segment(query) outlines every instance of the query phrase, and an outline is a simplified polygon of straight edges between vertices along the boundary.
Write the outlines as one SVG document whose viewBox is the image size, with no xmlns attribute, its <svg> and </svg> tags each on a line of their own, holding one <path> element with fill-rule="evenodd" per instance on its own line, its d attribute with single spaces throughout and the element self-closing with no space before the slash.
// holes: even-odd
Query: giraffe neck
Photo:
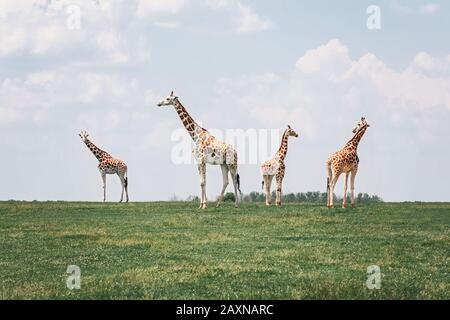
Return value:
<svg viewBox="0 0 450 320">
<path fill-rule="evenodd" d="M 288 139 L 289 137 L 286 130 L 283 135 L 281 142 L 281 144 L 277 153 L 277 157 L 282 160 L 284 160 L 287 153 L 288 145 Z"/>
<path fill-rule="evenodd" d="M 351 140 L 349 140 L 345 146 L 345 148 L 353 148 L 356 150 L 357 147 L 367 128 L 368 127 L 361 128 L 353 137 Z"/>
<path fill-rule="evenodd" d="M 87 139 L 84 141 L 86 145 L 94 155 L 97 159 L 98 161 L 102 161 L 102 160 L 105 156 L 109 156 L 110 155 L 106 152 L 102 150 L 93 144 L 90 140 Z"/>
<path fill-rule="evenodd" d="M 175 110 L 176 110 L 184 126 L 193 140 L 195 141 L 198 136 L 200 132 L 206 131 L 206 130 L 197 124 L 184 107 L 179 100 L 176 100 L 175 106 Z"/>
</svg>

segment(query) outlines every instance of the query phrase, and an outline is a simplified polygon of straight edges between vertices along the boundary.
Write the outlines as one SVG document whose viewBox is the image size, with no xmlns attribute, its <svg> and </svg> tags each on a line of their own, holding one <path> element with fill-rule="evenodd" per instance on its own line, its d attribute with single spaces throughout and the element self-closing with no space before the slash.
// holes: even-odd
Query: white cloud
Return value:
<svg viewBox="0 0 450 320">
<path fill-rule="evenodd" d="M 401 125 L 418 126 L 414 129 L 418 136 L 433 136 L 432 131 L 422 123 L 416 123 L 417 113 L 429 116 L 430 112 L 436 108 L 450 110 L 450 69 L 440 74 L 429 74 L 429 69 L 436 66 L 438 59 L 422 52 L 417 55 L 411 65 L 400 72 L 389 67 L 372 53 L 365 54 L 358 59 L 352 59 L 346 46 L 338 40 L 333 40 L 325 44 L 308 51 L 297 60 L 296 67 L 297 72 L 286 78 L 268 73 L 260 76 L 246 76 L 229 79 L 221 79 L 218 84 L 217 92 L 227 105 L 237 105 L 242 112 L 250 117 L 253 122 L 265 127 L 274 127 L 283 126 L 288 119 L 297 120 L 301 125 L 301 130 L 307 138 L 316 137 L 322 125 L 326 125 L 328 132 L 347 120 L 348 115 L 355 119 L 364 114 L 374 121 L 383 121 L 385 126 L 399 126 L 398 119 L 402 119 Z"/>
<path fill-rule="evenodd" d="M 0 58 L 13 56 L 16 52 L 21 52 L 25 55 L 43 57 L 50 59 L 54 57 L 71 59 L 71 63 L 92 64 L 99 62 L 106 64 L 131 63 L 135 64 L 148 61 L 150 57 L 150 49 L 149 39 L 144 38 L 129 28 L 139 28 L 139 24 L 146 24 L 145 20 L 137 21 L 133 16 L 129 16 L 130 7 L 134 6 L 131 2 L 127 4 L 129 7 L 124 7 L 122 2 L 72 1 L 68 0 L 52 1 L 24 1 L 17 4 L 14 0 L 1 1 L 2 17 L 0 21 L 0 36 L 2 40 L 2 45 L 0 49 Z M 81 17 L 81 29 L 70 30 L 67 26 L 67 21 L 69 14 L 66 9 L 70 5 L 79 6 Z M 135 11 L 130 13 L 135 16 Z M 76 60 L 72 59 L 76 56 Z"/>
<path fill-rule="evenodd" d="M 363 81 L 368 82 L 382 96 L 390 101 L 396 101 L 403 105 L 414 105 L 423 108 L 439 106 L 445 106 L 450 109 L 450 77 L 434 77 L 425 75 L 414 71 L 408 68 L 402 72 L 397 72 L 389 68 L 373 54 L 366 54 L 357 61 L 353 63 L 353 65 L 345 74 L 340 81 Z"/>
<path fill-rule="evenodd" d="M 415 56 L 414 61 L 414 66 L 421 69 L 429 71 L 437 67 L 435 59 L 432 56 L 425 52 L 420 52 Z"/>
<path fill-rule="evenodd" d="M 427 3 L 420 8 L 420 12 L 424 15 L 431 15 L 435 13 L 440 10 L 440 5 L 435 3 Z"/>
<path fill-rule="evenodd" d="M 178 121 L 174 116 L 170 119 L 165 119 L 160 122 L 154 124 L 152 127 L 148 128 L 148 132 L 143 136 L 142 135 L 142 140 L 137 143 L 137 147 L 140 152 L 151 150 L 156 148 L 159 150 L 163 150 L 166 152 L 170 153 L 172 146 L 171 144 L 167 143 L 167 137 L 171 137 L 173 130 L 172 128 L 177 127 Z M 148 120 L 142 113 L 139 117 L 134 119 L 137 121 L 143 121 L 148 122 Z"/>
<path fill-rule="evenodd" d="M 157 14 L 176 14 L 187 4 L 187 0 L 138 0 L 137 11 L 139 17 L 144 17 L 148 15 Z"/>
<path fill-rule="evenodd" d="M 180 23 L 176 21 L 157 21 L 159 22 L 155 22 L 154 25 L 160 28 L 171 29 L 176 29 L 180 28 Z"/>
<path fill-rule="evenodd" d="M 396 0 L 391 0 L 390 4 L 390 8 L 397 14 L 401 16 L 407 16 L 420 14 L 426 16 L 432 15 L 440 10 L 440 5 L 436 3 L 432 2 L 422 5 L 404 4 Z"/>
<path fill-rule="evenodd" d="M 2 0 L 4 1 L 0 1 L 0 18 L 5 18 L 12 14 L 14 14 L 18 12 L 22 9 L 31 6 L 29 5 L 34 3 L 33 2 L 29 0 Z"/>
<path fill-rule="evenodd" d="M 99 48 L 105 51 L 113 51 L 118 49 L 119 43 L 118 35 L 113 32 L 109 31 L 107 32 L 99 32 L 96 37 L 96 41 Z"/>
<path fill-rule="evenodd" d="M 125 45 L 120 41 L 119 36 L 116 32 L 108 31 L 106 32 L 99 32 L 96 37 L 96 41 L 98 48 L 104 52 L 109 61 L 113 63 L 125 63 L 130 60 L 128 54 L 121 50 Z"/>
<path fill-rule="evenodd" d="M 227 31 L 231 31 L 238 34 L 246 34 L 264 31 L 270 29 L 274 24 L 268 19 L 262 18 L 256 13 L 252 7 L 240 0 L 168 0 L 162 1 L 156 0 L 139 0 L 137 8 L 137 16 L 141 18 L 152 19 L 156 19 L 153 23 L 156 27 L 176 29 L 183 25 L 188 30 L 203 30 L 208 31 L 217 30 L 221 32 Z M 194 11 L 201 19 L 191 16 Z"/>
<path fill-rule="evenodd" d="M 63 44 L 65 38 L 64 33 L 62 28 L 55 25 L 51 26 L 46 26 L 38 29 L 35 33 L 35 38 L 33 41 L 34 45 L 31 51 L 34 54 L 40 54 L 38 55 L 46 54 L 50 49 L 54 50 L 54 53 L 57 53 Z"/>
<path fill-rule="evenodd" d="M 1 41 L 0 52 L 0 58 L 8 55 L 23 48 L 26 42 L 25 31 L 20 28 L 13 30 L 7 26 L 0 23 L 0 37 Z"/>
<path fill-rule="evenodd" d="M 20 1 L 6 0 L 0 2 L 0 36 L 2 43 L 0 50 L 0 57 L 10 57 L 19 52 L 23 54 L 49 58 L 54 57 L 73 56 L 78 53 L 76 62 L 87 64 L 100 61 L 104 64 L 142 63 L 150 60 L 150 38 L 141 36 L 137 31 L 153 25 L 160 28 L 179 29 L 182 25 L 184 29 L 195 32 L 199 30 L 242 33 L 252 33 L 269 29 L 273 25 L 270 21 L 262 18 L 248 5 L 239 0 L 222 0 L 218 1 L 206 0 L 197 1 L 189 0 L 136 0 L 124 2 L 105 2 L 73 0 L 48 1 L 44 0 L 18 0 Z M 71 30 L 66 26 L 69 16 L 67 9 L 69 5 L 79 6 L 81 17 L 81 29 Z M 195 15 L 207 18 L 199 20 Z"/>
<path fill-rule="evenodd" d="M 224 11 L 228 13 L 232 19 L 234 24 L 234 28 L 236 32 L 242 34 L 259 32 L 267 30 L 272 28 L 273 24 L 270 20 L 262 18 L 253 10 L 253 8 L 239 0 L 207 0 L 206 2 L 207 6 L 215 9 Z"/>
<path fill-rule="evenodd" d="M 18 110 L 1 107 L 0 108 L 0 124 L 5 124 L 14 123 L 18 121 L 22 116 Z"/>
<path fill-rule="evenodd" d="M 266 19 L 262 19 L 252 8 L 248 6 L 238 2 L 237 4 L 237 8 L 239 15 L 238 22 L 239 20 L 237 29 L 239 33 L 251 33 L 264 31 L 272 27 L 272 22 Z"/>
<path fill-rule="evenodd" d="M 404 5 L 397 0 L 394 0 L 390 1 L 390 8 L 397 14 L 402 16 L 406 16 L 411 14 L 413 13 L 413 9 L 411 7 Z"/>
<path fill-rule="evenodd" d="M 107 130 L 105 131 L 110 131 L 116 129 L 119 124 L 120 124 L 121 120 L 121 115 L 118 111 L 114 110 L 113 110 L 111 111 L 106 112 L 105 117 L 106 128 L 103 128 Z"/>
<path fill-rule="evenodd" d="M 298 70 L 306 74 L 312 74 L 322 72 L 330 72 L 337 73 L 342 72 L 343 68 L 348 68 L 351 62 L 348 52 L 348 48 L 337 39 L 333 39 L 325 45 L 322 45 L 315 49 L 307 51 L 304 55 L 297 60 L 296 65 Z"/>
<path fill-rule="evenodd" d="M 338 40 L 333 40 L 326 44 L 307 52 L 298 60 L 296 65 L 299 70 L 305 74 L 317 74 L 341 85 L 349 83 L 355 86 L 369 86 L 390 101 L 396 101 L 404 105 L 412 104 L 422 107 L 446 106 L 450 109 L 450 75 L 438 76 L 431 76 L 422 72 L 437 69 L 445 72 L 445 68 L 437 68 L 442 65 L 435 58 L 424 52 L 420 52 L 415 56 L 412 66 L 400 72 L 392 69 L 374 55 L 370 53 L 363 55 L 359 60 L 353 60 L 349 57 L 348 48 Z"/>
<path fill-rule="evenodd" d="M 251 121 L 243 119 L 242 121 L 251 122 L 256 127 L 274 128 L 286 126 L 288 120 L 294 127 L 297 123 L 298 119 L 302 119 L 302 135 L 310 137 L 314 135 L 315 129 L 310 123 L 312 123 L 311 104 L 309 97 L 304 91 L 302 87 L 292 79 L 287 81 L 278 75 L 271 73 L 268 73 L 256 76 L 241 76 L 233 79 L 225 78 L 220 79 L 216 92 L 227 106 L 236 105 L 239 111 L 230 110 L 230 113 L 237 112 L 245 115 L 251 118 Z"/>
<path fill-rule="evenodd" d="M 50 71 L 42 71 L 40 72 L 30 73 L 27 77 L 25 81 L 26 86 L 27 85 L 43 85 L 51 83 L 55 78 L 55 73 Z"/>
<path fill-rule="evenodd" d="M 135 79 L 124 76 L 102 73 L 81 71 L 73 67 L 60 68 L 30 73 L 22 77 L 4 79 L 0 86 L 0 113 L 3 117 L 2 123 L 14 124 L 23 123 L 40 126 L 44 125 L 51 126 L 57 125 L 60 121 L 68 121 L 72 116 L 83 120 L 77 124 L 92 124 L 86 114 L 97 113 L 95 124 L 106 131 L 114 129 L 120 122 L 123 115 L 128 117 L 126 109 L 134 109 L 138 111 L 145 105 L 145 96 L 139 82 Z M 84 116 L 79 118 L 80 113 Z"/>
<path fill-rule="evenodd" d="M 136 86 L 134 80 L 132 81 L 124 79 L 120 76 L 101 73 L 96 73 L 87 72 L 78 75 L 77 79 L 80 84 L 80 90 L 84 93 L 79 98 L 83 103 L 90 104 L 96 101 L 101 101 L 104 99 L 116 99 L 122 103 L 123 103 L 122 99 L 125 100 L 127 99 L 126 95 L 136 90 Z"/>
</svg>

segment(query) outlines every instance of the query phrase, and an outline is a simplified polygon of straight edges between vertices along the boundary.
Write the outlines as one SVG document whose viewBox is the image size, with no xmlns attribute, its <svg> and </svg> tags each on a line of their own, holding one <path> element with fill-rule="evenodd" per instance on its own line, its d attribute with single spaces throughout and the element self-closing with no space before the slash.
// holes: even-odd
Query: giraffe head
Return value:
<svg viewBox="0 0 450 320">
<path fill-rule="evenodd" d="M 167 106 L 174 106 L 176 102 L 178 99 L 178 97 L 174 95 L 174 93 L 172 90 L 171 94 L 162 100 L 157 104 L 158 107 Z"/>
<path fill-rule="evenodd" d="M 286 131 L 286 132 L 288 136 L 292 136 L 297 138 L 299 135 L 292 129 L 290 125 L 288 125 L 288 127 Z"/>
<path fill-rule="evenodd" d="M 366 129 L 371 126 L 367 123 L 365 117 L 361 117 L 361 119 L 358 123 L 357 126 L 351 131 L 355 134 L 361 130 L 364 129 Z"/>
<path fill-rule="evenodd" d="M 81 131 L 81 133 L 79 133 L 79 135 L 84 143 L 85 142 L 88 140 L 89 134 L 85 131 Z"/>
</svg>

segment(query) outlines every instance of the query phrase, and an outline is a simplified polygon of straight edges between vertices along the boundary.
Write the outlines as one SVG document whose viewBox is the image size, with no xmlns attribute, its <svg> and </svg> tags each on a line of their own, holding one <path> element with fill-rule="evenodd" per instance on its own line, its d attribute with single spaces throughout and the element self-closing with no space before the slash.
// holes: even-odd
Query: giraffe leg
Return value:
<svg viewBox="0 0 450 320">
<path fill-rule="evenodd" d="M 269 175 L 268 177 L 267 175 L 266 190 L 266 205 L 270 206 L 272 202 L 271 187 L 271 186 L 273 179 L 274 176 L 273 175 Z"/>
<path fill-rule="evenodd" d="M 282 181 L 284 177 L 284 176 L 279 174 L 279 175 L 276 176 L 276 206 L 281 206 L 281 201 L 282 185 Z"/>
<path fill-rule="evenodd" d="M 103 192 L 103 202 L 106 202 L 106 174 L 103 172 L 101 172 L 101 174 L 103 185 L 102 184 Z"/>
<path fill-rule="evenodd" d="M 227 187 L 229 183 L 228 178 L 229 169 L 227 165 L 223 164 L 221 167 L 223 179 L 223 185 L 221 193 L 218 200 L 217 207 L 219 207 L 223 201 L 224 194 Z"/>
<path fill-rule="evenodd" d="M 204 163 L 200 163 L 198 166 L 199 173 L 200 177 L 201 195 L 201 198 L 200 205 L 199 209 L 206 209 L 207 205 L 206 194 L 206 164 Z"/>
<path fill-rule="evenodd" d="M 239 206 L 240 198 L 239 198 L 237 182 L 237 169 L 235 165 L 230 165 L 229 168 L 231 175 L 234 189 L 235 197 L 235 207 L 238 208 Z"/>
<path fill-rule="evenodd" d="M 332 179 L 332 180 L 330 183 L 330 193 L 329 195 L 330 199 L 330 203 L 329 208 L 334 208 L 334 189 L 336 184 L 338 180 L 340 175 L 341 175 L 341 172 L 336 172 Z"/>
<path fill-rule="evenodd" d="M 354 194 L 355 186 L 354 187 L 355 182 L 355 178 L 357 173 L 357 169 L 356 169 L 351 172 L 350 184 L 351 194 L 351 205 L 353 209 L 355 206 L 355 198 Z"/>
<path fill-rule="evenodd" d="M 329 208 L 331 207 L 330 194 L 330 187 L 332 179 L 333 173 L 332 175 L 331 162 L 327 162 L 327 207 Z"/>
<path fill-rule="evenodd" d="M 328 179 L 327 184 L 327 207 L 330 208 L 331 208 L 331 205 L 330 192 L 331 194 L 330 189 L 330 184 L 331 179 Z"/>
<path fill-rule="evenodd" d="M 263 182 L 264 190 L 263 190 L 265 194 L 266 200 L 266 205 L 269 206 L 270 204 L 269 191 L 268 191 L 270 186 L 269 185 L 269 179 L 267 175 L 263 175 Z"/>
<path fill-rule="evenodd" d="M 348 184 L 349 172 L 347 172 L 345 173 L 344 190 L 344 196 L 343 201 L 342 208 L 346 208 L 347 206 L 347 188 Z"/>
<path fill-rule="evenodd" d="M 119 178 L 121 182 L 122 188 L 121 192 L 121 196 L 119 202 L 122 202 L 123 201 L 123 197 L 125 188 L 125 178 L 123 174 L 121 173 L 117 173 Z"/>
</svg>

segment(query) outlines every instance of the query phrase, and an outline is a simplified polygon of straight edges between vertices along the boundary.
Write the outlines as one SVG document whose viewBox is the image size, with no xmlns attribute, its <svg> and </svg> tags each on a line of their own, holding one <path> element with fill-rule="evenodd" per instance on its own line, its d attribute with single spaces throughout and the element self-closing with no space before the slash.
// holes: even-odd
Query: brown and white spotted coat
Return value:
<svg viewBox="0 0 450 320">
<path fill-rule="evenodd" d="M 367 129 L 370 126 L 364 117 L 362 117 L 358 124 L 353 130 L 354 136 L 342 149 L 332 154 L 327 161 L 327 170 L 328 174 L 327 183 L 327 191 L 328 195 L 327 206 L 330 208 L 334 206 L 334 189 L 339 177 L 343 173 L 345 173 L 344 190 L 344 195 L 342 207 L 345 208 L 347 205 L 347 192 L 348 178 L 350 174 L 351 202 L 352 207 L 355 207 L 354 186 L 355 178 L 358 171 L 359 159 L 357 153 L 357 148 L 360 141 Z"/>
<path fill-rule="evenodd" d="M 262 184 L 263 190 L 265 186 L 266 201 L 266 205 L 271 205 L 271 196 L 270 189 L 274 175 L 276 179 L 276 205 L 279 206 L 281 205 L 281 200 L 282 182 L 285 175 L 285 160 L 287 152 L 288 146 L 288 140 L 290 136 L 298 137 L 298 135 L 289 125 L 283 135 L 280 147 L 279 149 L 273 158 L 265 162 L 261 166 L 261 172 L 263 179 Z"/>
<path fill-rule="evenodd" d="M 122 186 L 122 191 L 120 201 L 121 203 L 123 200 L 123 195 L 125 190 L 126 196 L 126 202 L 129 202 L 128 189 L 127 166 L 123 160 L 113 158 L 110 154 L 102 150 L 89 140 L 89 134 L 83 131 L 79 134 L 82 140 L 97 159 L 99 161 L 98 168 L 101 174 L 102 179 L 103 183 L 103 201 L 106 202 L 106 174 L 116 174 L 119 176 Z"/>
<path fill-rule="evenodd" d="M 178 98 L 172 92 L 169 96 L 162 100 L 158 105 L 159 107 L 166 106 L 173 106 L 177 112 L 184 126 L 193 140 L 195 145 L 192 152 L 198 164 L 198 168 L 200 179 L 201 192 L 200 207 L 198 208 L 204 209 L 207 207 L 206 186 L 206 164 L 215 165 L 220 165 L 222 170 L 223 180 L 222 190 L 217 203 L 218 207 L 223 201 L 223 197 L 228 184 L 228 173 L 231 174 L 235 195 L 235 206 L 238 207 L 240 201 L 241 193 L 239 185 L 238 162 L 236 150 L 230 145 L 218 140 L 205 129 L 198 125 L 189 114 Z"/>
</svg>

